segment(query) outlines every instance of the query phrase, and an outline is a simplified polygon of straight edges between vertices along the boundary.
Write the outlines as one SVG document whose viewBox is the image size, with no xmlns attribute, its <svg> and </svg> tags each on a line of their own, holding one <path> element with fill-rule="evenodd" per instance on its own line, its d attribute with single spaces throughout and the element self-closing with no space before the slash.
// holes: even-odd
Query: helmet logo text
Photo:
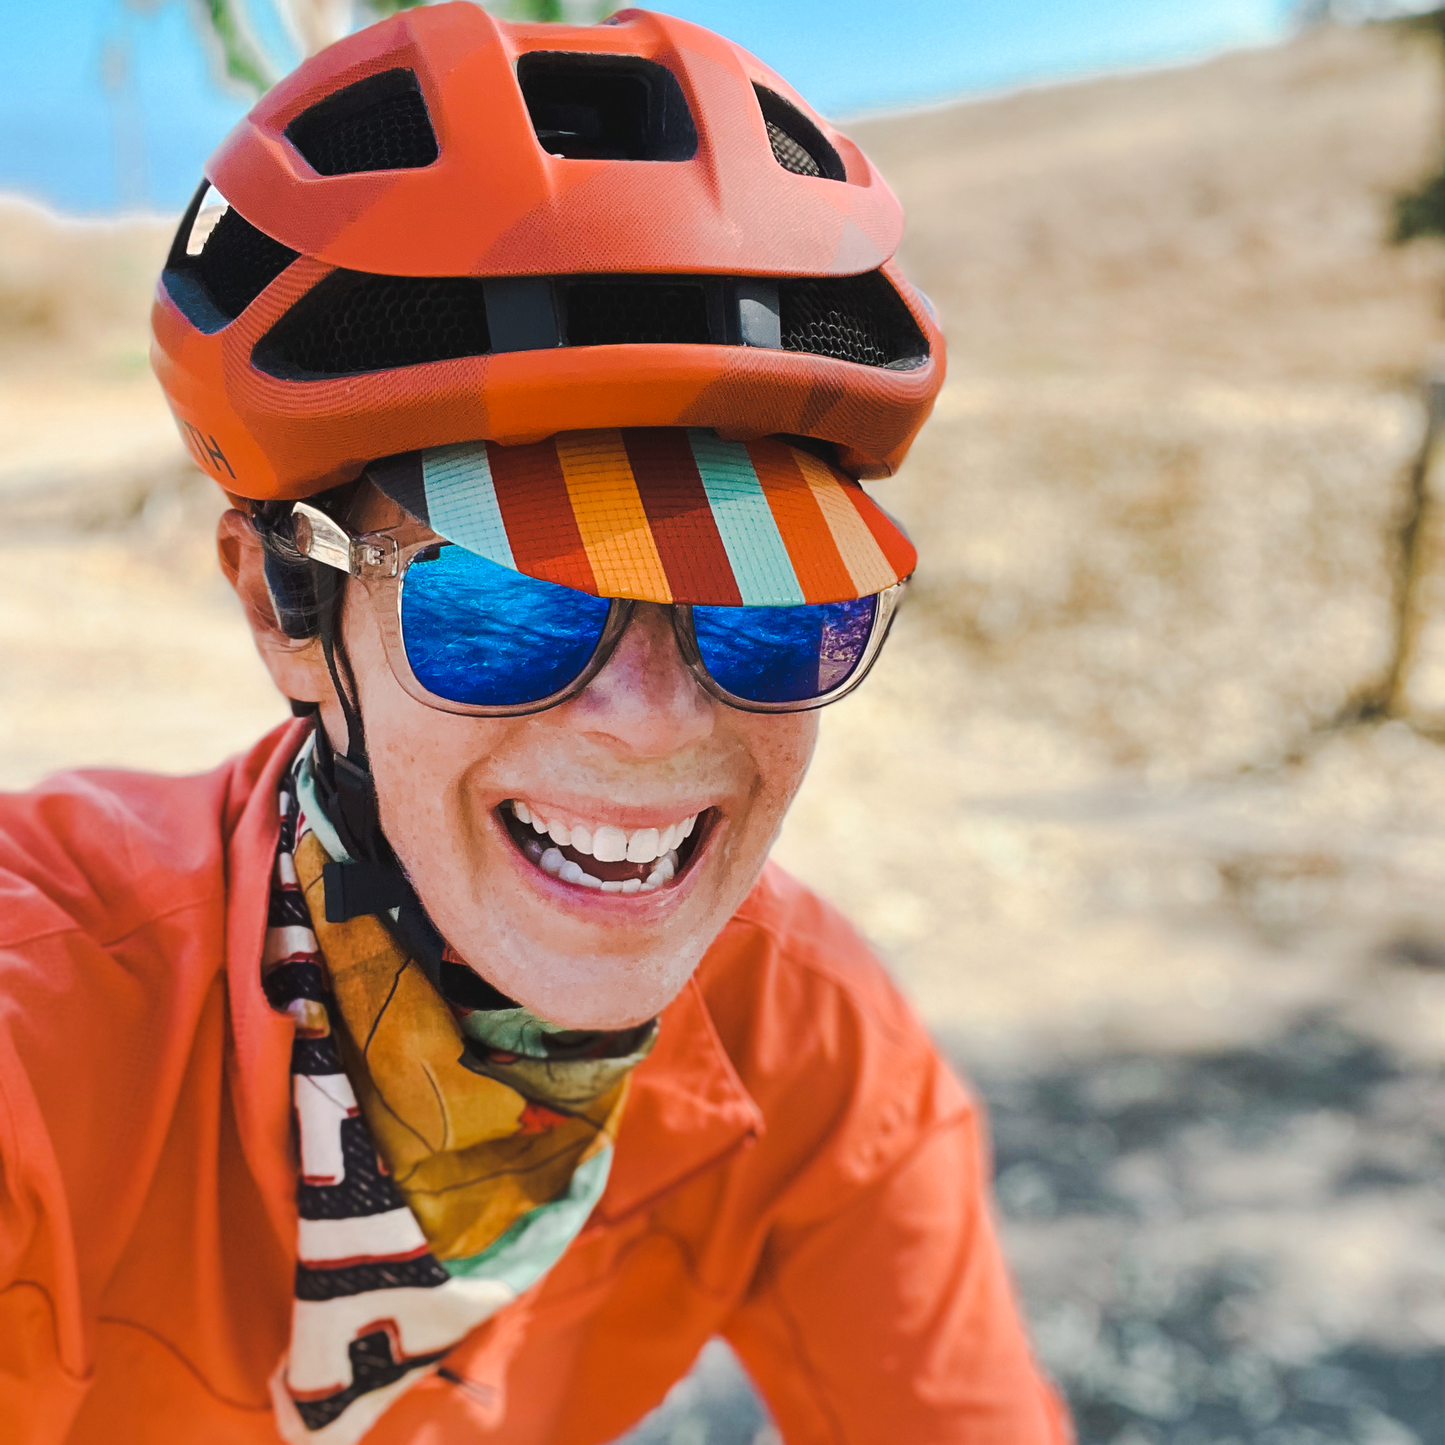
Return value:
<svg viewBox="0 0 1445 1445">
<path fill-rule="evenodd" d="M 220 475 L 222 465 L 231 479 L 235 480 L 235 472 L 213 434 L 208 437 L 189 421 L 182 421 L 182 435 L 188 446 L 202 465 Z"/>
</svg>

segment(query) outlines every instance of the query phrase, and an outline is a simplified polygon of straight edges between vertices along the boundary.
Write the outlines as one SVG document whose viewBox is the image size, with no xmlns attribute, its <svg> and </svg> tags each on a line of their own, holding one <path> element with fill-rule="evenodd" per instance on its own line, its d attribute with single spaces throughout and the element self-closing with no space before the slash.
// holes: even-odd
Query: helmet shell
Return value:
<svg viewBox="0 0 1445 1445">
<path fill-rule="evenodd" d="M 931 312 L 890 261 L 903 227 L 898 201 L 859 149 L 810 110 L 785 82 L 744 50 L 697 25 L 641 10 L 624 10 L 597 27 L 507 24 L 465 0 L 401 12 L 323 50 L 272 89 L 224 141 L 205 175 L 245 222 L 297 255 L 234 316 L 200 325 L 177 282 L 190 216 L 161 278 L 153 311 L 153 365 L 187 441 L 203 466 L 234 494 L 259 500 L 298 498 L 354 478 L 371 459 L 424 447 L 482 439 L 508 445 L 596 427 L 702 426 L 738 440 L 783 432 L 832 442 L 844 469 L 856 476 L 890 475 L 908 449 L 943 380 L 943 342 Z M 921 342 L 906 364 L 868 364 L 776 345 L 683 341 L 548 345 L 320 376 L 257 365 L 257 348 L 312 290 L 335 273 L 400 278 L 718 277 L 734 289 L 748 278 L 846 278 L 877 271 L 900 297 Z M 675 77 L 695 129 L 695 149 L 686 159 L 570 158 L 545 149 L 518 77 L 519 64 L 537 53 L 650 61 Z M 360 81 L 398 70 L 414 74 L 436 141 L 435 160 L 402 168 L 321 175 L 286 133 L 315 106 Z M 836 177 L 785 170 L 770 139 L 758 88 L 800 113 L 831 148 Z"/>
</svg>

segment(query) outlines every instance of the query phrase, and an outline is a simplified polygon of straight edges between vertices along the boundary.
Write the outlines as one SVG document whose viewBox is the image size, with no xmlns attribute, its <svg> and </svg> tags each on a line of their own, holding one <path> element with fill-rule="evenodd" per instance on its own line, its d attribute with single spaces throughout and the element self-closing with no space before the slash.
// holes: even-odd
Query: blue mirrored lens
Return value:
<svg viewBox="0 0 1445 1445">
<path fill-rule="evenodd" d="M 444 700 L 478 706 L 514 706 L 539 701 L 566 687 L 584 671 L 605 629 L 609 600 L 523 575 L 452 544 L 417 553 L 403 575 L 400 610 L 403 642 L 413 673 L 424 688 Z"/>
<path fill-rule="evenodd" d="M 732 607 L 694 606 L 692 616 L 699 652 L 709 674 L 726 692 L 752 702 L 794 702 L 817 698 L 837 688 L 853 674 L 865 654 L 877 606 L 876 596 L 853 601 L 788 607 Z"/>
</svg>

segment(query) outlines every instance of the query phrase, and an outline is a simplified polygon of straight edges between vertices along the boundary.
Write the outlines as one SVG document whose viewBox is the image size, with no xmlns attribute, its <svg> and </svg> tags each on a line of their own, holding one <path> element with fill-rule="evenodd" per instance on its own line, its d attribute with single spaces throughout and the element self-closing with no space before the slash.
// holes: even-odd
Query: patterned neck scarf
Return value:
<svg viewBox="0 0 1445 1445">
<path fill-rule="evenodd" d="M 282 815 L 262 969 L 267 1000 L 294 1020 L 293 1093 L 300 1156 L 298 1261 L 290 1348 L 271 1382 L 278 1429 L 294 1445 L 351 1445 L 399 1395 L 426 1375 L 462 1337 L 541 1278 L 576 1237 L 605 1188 L 630 1074 L 656 1041 L 657 1021 L 616 1034 L 561 1031 L 522 1009 L 472 1010 L 441 997 L 376 916 L 327 923 L 322 870 L 328 862 L 348 860 L 315 799 L 309 741 L 281 786 Z"/>
</svg>

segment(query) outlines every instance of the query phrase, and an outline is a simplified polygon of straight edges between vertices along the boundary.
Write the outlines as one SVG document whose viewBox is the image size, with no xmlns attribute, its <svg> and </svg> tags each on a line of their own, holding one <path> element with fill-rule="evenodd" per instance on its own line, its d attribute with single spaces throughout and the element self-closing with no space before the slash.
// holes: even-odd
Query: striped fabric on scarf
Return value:
<svg viewBox="0 0 1445 1445">
<path fill-rule="evenodd" d="M 294 1020 L 293 1096 L 300 1164 L 298 1257 L 290 1348 L 271 1381 L 278 1429 L 294 1445 L 349 1445 L 360 1438 L 398 1396 L 435 1368 L 453 1345 L 543 1276 L 580 1231 L 605 1186 L 631 1068 L 651 1049 L 656 1025 L 614 1036 L 565 1034 L 520 1009 L 476 1013 L 445 1002 L 374 917 L 326 924 L 321 869 L 339 848 L 309 789 L 310 744 L 281 786 L 282 815 L 262 969 L 267 1000 Z"/>
</svg>

